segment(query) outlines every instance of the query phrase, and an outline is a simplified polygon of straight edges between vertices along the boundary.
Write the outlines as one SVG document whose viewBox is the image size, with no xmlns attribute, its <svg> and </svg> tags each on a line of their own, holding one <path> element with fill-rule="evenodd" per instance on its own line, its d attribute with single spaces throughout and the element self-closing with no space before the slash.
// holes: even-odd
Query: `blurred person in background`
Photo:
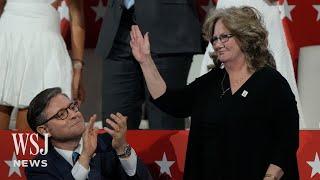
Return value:
<svg viewBox="0 0 320 180">
<path fill-rule="evenodd" d="M 176 118 L 162 111 L 151 103 L 149 100 L 150 95 L 146 88 L 144 79 L 139 65 L 132 54 L 130 46 L 130 30 L 132 25 L 137 24 L 141 27 L 142 31 L 148 31 L 153 35 L 150 40 L 153 45 L 151 49 L 152 56 L 158 69 L 169 87 L 176 88 L 183 87 L 187 82 L 188 73 L 192 62 L 193 54 L 201 52 L 201 26 L 197 17 L 196 4 L 196 0 L 109 0 L 100 33 L 96 51 L 103 59 L 102 111 L 103 117 L 107 117 L 110 113 L 119 112 L 123 113 L 129 116 L 128 129 L 138 129 L 142 116 L 142 104 L 145 102 L 147 116 L 150 129 L 185 129 L 184 118 Z M 105 121 L 102 125 L 106 126 Z"/>
<path fill-rule="evenodd" d="M 26 120 L 26 116 L 28 105 L 33 97 L 44 89 L 51 87 L 61 87 L 64 93 L 76 100 L 83 101 L 84 93 L 81 83 L 81 74 L 83 63 L 83 59 L 85 32 L 83 12 L 83 0 L 71 0 L 67 2 L 70 11 L 71 23 L 72 44 L 71 59 L 63 39 L 60 33 L 60 17 L 57 9 L 61 3 L 61 0 L 0 0 L 0 80 L 0 129 L 8 129 L 11 113 L 14 107 L 19 108 L 16 123 L 16 129 L 29 129 Z"/>
</svg>

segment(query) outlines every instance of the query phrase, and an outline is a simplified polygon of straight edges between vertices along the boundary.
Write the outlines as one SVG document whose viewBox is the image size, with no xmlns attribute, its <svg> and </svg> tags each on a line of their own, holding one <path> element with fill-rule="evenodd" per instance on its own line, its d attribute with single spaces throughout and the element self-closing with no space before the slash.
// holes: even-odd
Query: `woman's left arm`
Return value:
<svg viewBox="0 0 320 180">
<path fill-rule="evenodd" d="M 299 178 L 295 172 L 297 171 L 297 162 L 296 153 L 298 149 L 299 145 L 299 116 L 296 103 L 294 94 L 293 94 L 287 81 L 283 77 L 279 75 L 276 80 L 275 84 L 272 88 L 273 93 L 271 93 L 273 97 L 270 104 L 272 111 L 271 110 L 272 123 L 270 127 L 272 143 L 270 144 L 271 148 L 271 155 L 270 164 L 266 174 L 265 180 L 270 179 L 280 179 L 284 174 L 286 177 L 286 179 L 295 179 Z"/>
<path fill-rule="evenodd" d="M 72 89 L 72 93 L 73 99 L 79 100 L 82 101 L 84 100 L 84 91 L 82 83 L 82 77 L 83 59 L 84 53 L 85 31 L 84 13 L 83 4 L 83 0 L 72 0 L 69 4 L 70 15 L 71 21 L 71 46 L 72 50 L 71 54 L 73 66 L 73 74 Z"/>
</svg>

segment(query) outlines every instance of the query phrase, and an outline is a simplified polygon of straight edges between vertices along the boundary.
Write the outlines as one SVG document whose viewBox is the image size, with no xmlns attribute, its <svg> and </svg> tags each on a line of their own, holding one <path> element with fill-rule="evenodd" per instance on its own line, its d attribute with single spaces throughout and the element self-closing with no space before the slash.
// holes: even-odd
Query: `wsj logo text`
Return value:
<svg viewBox="0 0 320 180">
<path fill-rule="evenodd" d="M 14 144 L 14 148 L 16 156 L 20 154 L 25 155 L 27 152 L 27 155 L 34 156 L 40 154 L 45 156 L 48 152 L 48 134 L 44 134 L 44 148 L 41 148 L 38 143 L 39 142 L 39 138 L 38 134 L 34 133 L 11 133 Z M 36 160 L 25 159 L 21 160 L 13 160 L 13 165 L 16 167 L 29 167 L 27 166 L 34 167 L 47 167 L 47 160 Z M 27 145 L 31 145 L 29 147 L 27 150 Z"/>
</svg>

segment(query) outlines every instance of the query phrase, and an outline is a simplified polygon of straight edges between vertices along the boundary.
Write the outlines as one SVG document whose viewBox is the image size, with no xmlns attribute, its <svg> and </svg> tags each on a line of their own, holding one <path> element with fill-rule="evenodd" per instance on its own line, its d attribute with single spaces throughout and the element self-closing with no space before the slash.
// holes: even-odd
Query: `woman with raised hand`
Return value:
<svg viewBox="0 0 320 180">
<path fill-rule="evenodd" d="M 292 180 L 299 179 L 296 154 L 299 143 L 299 117 L 295 98 L 286 80 L 275 68 L 275 63 L 273 57 L 268 48 L 267 32 L 263 24 L 261 16 L 257 10 L 251 7 L 234 7 L 215 11 L 207 17 L 203 30 L 206 39 L 212 43 L 215 52 L 211 56 L 216 66 L 208 73 L 182 89 L 168 89 L 157 69 L 150 54 L 149 34 L 142 35 L 138 26 L 133 26 L 131 33 L 131 45 L 133 54 L 139 63 L 142 70 L 149 90 L 155 104 L 168 113 L 177 117 L 186 117 L 191 116 L 191 124 L 187 149 L 184 179 L 200 179 L 233 180 L 244 179 L 253 180 L 262 179 L 266 180 L 277 179 L 287 179 Z"/>
</svg>

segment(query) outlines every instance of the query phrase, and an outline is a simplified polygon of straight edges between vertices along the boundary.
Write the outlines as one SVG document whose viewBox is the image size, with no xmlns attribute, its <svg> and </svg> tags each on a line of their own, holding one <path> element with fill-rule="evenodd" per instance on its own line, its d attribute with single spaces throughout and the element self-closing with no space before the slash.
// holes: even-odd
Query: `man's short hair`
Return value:
<svg viewBox="0 0 320 180">
<path fill-rule="evenodd" d="M 50 88 L 46 89 L 41 92 L 35 97 L 33 99 L 29 105 L 28 109 L 27 118 L 28 123 L 31 129 L 35 132 L 37 132 L 37 127 L 45 122 L 47 117 L 46 116 L 44 113 L 45 108 L 47 107 L 51 99 L 59 94 L 62 94 L 62 92 L 61 88 L 57 87 L 53 87 L 55 88 Z"/>
</svg>

